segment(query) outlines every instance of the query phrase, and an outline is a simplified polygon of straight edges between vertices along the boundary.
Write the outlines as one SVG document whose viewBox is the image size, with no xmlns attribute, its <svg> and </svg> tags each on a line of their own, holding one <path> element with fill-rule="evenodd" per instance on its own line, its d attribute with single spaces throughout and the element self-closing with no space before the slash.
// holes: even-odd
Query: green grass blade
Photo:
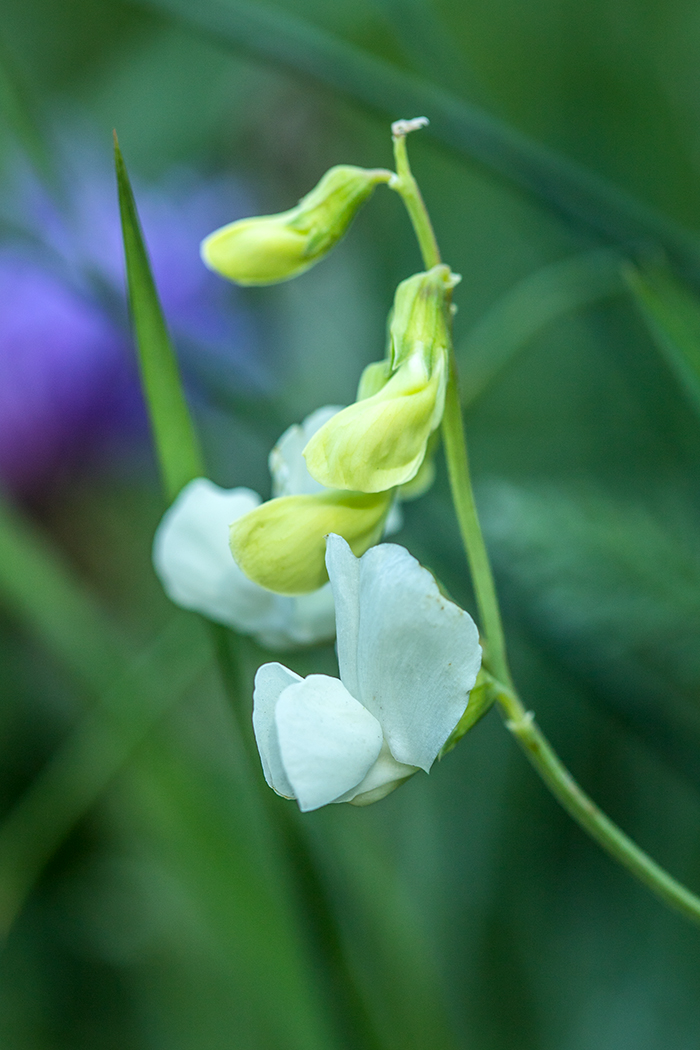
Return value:
<svg viewBox="0 0 700 1050">
<path fill-rule="evenodd" d="M 126 265 L 129 300 L 138 352 L 142 383 L 147 404 L 165 491 L 171 501 L 189 481 L 205 473 L 199 444 L 185 399 L 177 360 L 170 340 L 155 286 L 126 167 L 115 135 L 115 161 Z"/>
<path fill-rule="evenodd" d="M 77 725 L 0 827 L 0 935 L 9 928 L 46 862 L 76 824 L 134 755 L 159 719 L 212 659 L 208 637 L 192 617 L 179 614 L 143 654 L 134 657 L 127 642 L 111 624 L 97 600 L 76 579 L 47 539 L 18 513 L 0 505 L 0 603 L 85 686 L 90 694 L 102 698 L 82 715 Z M 154 790 L 172 825 L 178 864 L 192 867 L 192 883 L 199 895 L 211 892 L 216 899 L 199 898 L 202 906 L 212 911 L 212 925 L 227 925 L 227 950 L 239 953 L 238 968 L 251 994 L 258 987 L 256 1005 L 263 1025 L 271 1003 L 276 1027 L 274 1046 L 306 1050 L 327 1050 L 336 1046 L 315 988 L 312 966 L 284 876 L 284 866 L 266 828 L 266 817 L 234 725 L 230 742 L 239 757 L 232 774 L 237 777 L 236 791 L 223 801 L 214 793 L 198 808 L 193 797 L 201 777 L 187 768 L 183 755 L 169 756 L 168 747 L 157 742 L 138 766 L 146 781 L 136 791 L 138 804 L 151 804 L 142 794 Z M 229 810 L 233 823 L 228 825 L 223 809 Z M 231 900 L 233 882 L 239 897 Z M 256 980 L 264 972 L 266 980 L 258 985 Z M 191 824 L 184 804 L 191 806 Z M 157 810 L 156 827 L 163 814 Z"/>
<path fill-rule="evenodd" d="M 581 254 L 543 268 L 521 280 L 495 303 L 455 348 L 459 365 L 462 402 L 465 407 L 472 405 L 515 357 L 522 350 L 550 325 L 562 318 L 603 299 L 623 292 L 622 257 L 613 250 L 600 249 Z"/>
<path fill-rule="evenodd" d="M 637 269 L 629 265 L 625 270 L 625 277 L 652 337 L 676 375 L 693 406 L 700 413 L 700 303 L 694 294 L 681 285 L 669 272 L 661 268 Z"/>
<path fill-rule="evenodd" d="M 92 807 L 168 707 L 179 699 L 182 693 L 210 662 L 211 654 L 204 632 L 193 633 L 193 620 L 179 615 L 163 630 L 152 645 L 123 672 L 99 704 L 87 711 L 0 826 L 0 938 L 5 937 L 25 902 L 44 866 L 67 836 Z"/>
<path fill-rule="evenodd" d="M 28 630 L 36 640 L 62 662 L 82 684 L 92 690 L 102 691 L 109 687 L 120 670 L 120 656 L 127 646 L 99 604 L 75 576 L 71 568 L 36 526 L 0 499 L 0 604 Z"/>
<path fill-rule="evenodd" d="M 640 244 L 662 247 L 674 264 L 700 283 L 700 242 L 682 227 L 580 165 L 543 146 L 484 111 L 308 23 L 273 7 L 237 0 L 225 4 L 217 0 L 131 0 L 139 6 L 159 9 L 222 43 L 296 72 L 367 106 L 389 119 L 425 114 L 432 120 L 427 134 L 527 192 L 570 221 L 626 248 Z"/>
</svg>

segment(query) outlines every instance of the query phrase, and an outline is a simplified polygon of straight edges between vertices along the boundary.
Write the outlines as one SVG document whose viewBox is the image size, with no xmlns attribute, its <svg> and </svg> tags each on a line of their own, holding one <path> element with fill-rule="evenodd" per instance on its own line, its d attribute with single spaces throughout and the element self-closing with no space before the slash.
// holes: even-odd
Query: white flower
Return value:
<svg viewBox="0 0 700 1050">
<path fill-rule="evenodd" d="M 467 613 L 441 595 L 434 579 L 404 548 L 391 544 L 376 545 L 357 560 L 342 537 L 329 535 L 327 545 L 327 566 L 335 600 L 340 679 L 315 674 L 303 679 L 279 663 L 266 663 L 256 672 L 253 723 L 266 781 L 279 795 L 296 799 L 303 812 L 334 802 L 365 804 L 378 800 L 419 769 L 428 771 L 464 711 L 481 663 L 477 627 Z"/>
<path fill-rule="evenodd" d="M 153 559 L 156 572 L 168 596 L 178 605 L 201 613 L 212 620 L 253 636 L 266 646 L 283 649 L 332 639 L 335 629 L 333 597 L 329 583 L 312 593 L 291 597 L 276 594 L 251 581 L 236 564 L 229 549 L 229 528 L 231 523 L 261 504 L 261 496 L 247 488 L 224 490 L 205 478 L 197 478 L 184 488 L 162 519 L 154 536 Z M 300 424 L 288 428 L 270 454 L 269 462 L 275 496 L 321 492 L 324 488 L 308 474 L 301 451 L 315 431 L 340 410 L 340 406 L 326 406 L 311 414 Z"/>
</svg>

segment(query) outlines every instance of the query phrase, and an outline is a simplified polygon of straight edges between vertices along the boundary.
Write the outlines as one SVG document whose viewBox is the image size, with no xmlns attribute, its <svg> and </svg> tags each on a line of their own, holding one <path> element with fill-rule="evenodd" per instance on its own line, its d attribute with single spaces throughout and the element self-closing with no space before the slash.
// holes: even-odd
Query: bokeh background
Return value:
<svg viewBox="0 0 700 1050">
<path fill-rule="evenodd" d="M 379 191 L 329 260 L 293 282 L 269 289 L 235 290 L 204 271 L 197 254 L 200 237 L 227 220 L 290 207 L 333 164 L 391 165 L 390 120 L 415 116 L 416 96 L 456 108 L 474 105 L 547 148 L 596 174 L 693 238 L 700 211 L 700 10 L 687 0 L 273 0 L 266 4 L 202 0 L 3 0 L 0 16 L 0 535 L 0 1042 L 10 1050 L 399 1050 L 696 1050 L 699 1040 L 700 933 L 663 907 L 598 850 L 552 801 L 492 711 L 435 770 L 367 810 L 340 805 L 303 817 L 267 790 L 250 746 L 251 675 L 268 655 L 247 638 L 218 636 L 236 702 L 227 699 L 200 622 L 166 602 L 149 563 L 152 534 L 165 507 L 138 386 L 125 300 L 110 139 L 117 128 L 213 480 L 270 494 L 266 455 L 282 429 L 319 405 L 351 401 L 361 367 L 383 355 L 386 317 L 396 283 L 421 266 L 399 199 Z M 492 164 L 478 157 L 477 135 L 448 145 L 438 131 L 412 136 L 410 153 L 447 262 L 462 275 L 455 332 L 475 482 L 501 591 L 516 681 L 549 737 L 585 788 L 649 852 L 692 887 L 700 888 L 700 419 L 687 391 L 654 342 L 624 280 L 624 259 L 665 259 L 653 223 L 630 233 L 557 204 L 557 173 L 534 194 L 503 148 Z M 407 507 L 401 541 L 471 610 L 473 602 L 441 463 L 433 491 Z M 332 646 L 288 655 L 298 673 L 334 672 Z M 393 90 L 382 91 L 362 63 L 378 61 Z M 700 286 L 687 264 L 688 290 Z"/>
</svg>

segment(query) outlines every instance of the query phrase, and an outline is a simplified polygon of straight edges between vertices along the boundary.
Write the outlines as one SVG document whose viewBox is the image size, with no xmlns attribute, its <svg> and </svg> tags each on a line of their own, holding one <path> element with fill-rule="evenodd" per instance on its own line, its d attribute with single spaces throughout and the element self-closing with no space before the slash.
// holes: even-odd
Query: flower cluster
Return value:
<svg viewBox="0 0 700 1050">
<path fill-rule="evenodd" d="M 245 488 L 224 492 L 203 478 L 190 483 L 162 521 L 154 543 L 154 563 L 168 594 L 179 603 L 282 648 L 331 636 L 334 601 L 340 679 L 314 674 L 304 680 L 279 663 L 263 664 L 255 678 L 254 729 L 267 781 L 279 795 L 296 799 L 302 811 L 341 801 L 365 804 L 379 799 L 419 769 L 428 771 L 463 715 L 482 659 L 477 630 L 469 615 L 442 596 L 433 577 L 401 547 L 377 543 L 395 519 L 395 500 L 419 495 L 432 483 L 434 438 L 443 415 L 449 370 L 451 293 L 458 279 L 446 265 L 438 264 L 399 283 L 393 305 L 386 358 L 365 368 L 354 405 L 323 408 L 284 434 L 270 456 L 274 496 L 265 502 Z M 206 265 L 240 284 L 264 284 L 289 279 L 319 261 L 343 235 L 357 210 L 377 185 L 393 178 L 388 172 L 336 166 L 294 209 L 279 215 L 243 220 L 212 233 L 201 246 Z"/>
</svg>

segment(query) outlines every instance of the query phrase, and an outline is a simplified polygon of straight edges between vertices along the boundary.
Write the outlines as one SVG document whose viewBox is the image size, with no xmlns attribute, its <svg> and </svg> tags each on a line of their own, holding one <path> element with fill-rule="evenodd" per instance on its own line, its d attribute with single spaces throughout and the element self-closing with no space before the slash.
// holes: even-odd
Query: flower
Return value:
<svg viewBox="0 0 700 1050">
<path fill-rule="evenodd" d="M 207 479 L 198 477 L 186 486 L 166 513 L 156 531 L 153 548 L 153 559 L 156 572 L 168 596 L 178 605 L 201 613 L 210 619 L 255 637 L 264 645 L 280 649 L 312 644 L 331 639 L 335 629 L 333 597 L 329 583 L 310 593 L 292 597 L 274 593 L 249 579 L 235 562 L 229 549 L 229 529 L 231 524 L 261 505 L 261 496 L 247 488 L 222 489 Z M 308 494 L 324 490 L 307 472 L 301 450 L 313 432 L 339 410 L 339 406 L 325 406 L 285 431 L 270 454 L 269 461 L 274 495 Z"/>
<path fill-rule="evenodd" d="M 440 424 L 444 409 L 450 341 L 450 292 L 459 279 L 443 264 L 403 281 L 397 288 L 390 330 L 389 360 L 368 366 L 360 383 L 359 400 L 337 415 L 315 434 L 303 451 L 312 476 L 328 487 L 375 493 L 405 484 L 416 476 L 425 458 L 429 438 Z"/>
<path fill-rule="evenodd" d="M 213 232 L 201 244 L 201 254 L 206 266 L 241 285 L 263 285 L 287 280 L 305 271 L 323 258 L 344 234 L 357 211 L 373 191 L 378 182 L 386 182 L 390 176 L 388 172 L 349 166 L 337 166 L 330 169 L 319 182 L 294 208 L 279 214 L 250 218 L 231 223 Z"/>
<path fill-rule="evenodd" d="M 324 555 L 326 536 L 332 532 L 343 534 L 356 554 L 361 554 L 378 541 L 383 533 L 393 497 L 392 492 L 373 494 L 332 490 L 327 490 L 312 494 L 291 495 L 270 500 L 233 522 L 230 531 L 230 547 L 235 560 L 250 579 L 280 594 L 302 595 L 323 585 L 328 579 Z"/>
<path fill-rule="evenodd" d="M 303 812 L 334 802 L 369 804 L 383 797 L 421 768 L 427 772 L 464 712 L 480 666 L 481 654 L 476 626 L 470 616 L 441 594 L 433 577 L 404 548 L 391 544 L 377 545 L 357 560 L 342 537 L 330 534 L 327 543 L 328 572 L 335 599 L 339 679 L 315 674 L 303 679 L 278 662 L 261 665 L 255 679 L 253 725 L 266 781 L 281 796 L 296 799 Z"/>
</svg>

